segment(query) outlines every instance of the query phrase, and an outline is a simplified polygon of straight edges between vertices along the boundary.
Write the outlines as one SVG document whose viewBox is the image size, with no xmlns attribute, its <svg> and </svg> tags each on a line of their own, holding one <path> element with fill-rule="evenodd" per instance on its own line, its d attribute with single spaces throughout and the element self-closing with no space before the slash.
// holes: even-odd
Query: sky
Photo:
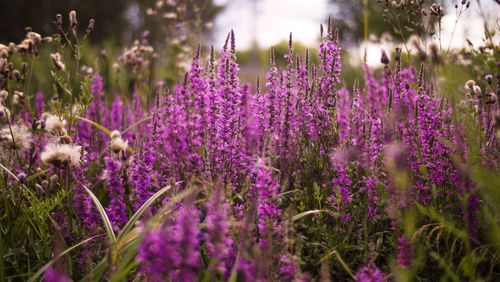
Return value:
<svg viewBox="0 0 500 282">
<path fill-rule="evenodd" d="M 315 45 L 319 34 L 319 24 L 325 21 L 328 15 L 329 10 L 327 1 L 323 0 L 216 0 L 216 4 L 225 4 L 227 8 L 217 17 L 215 22 L 216 32 L 215 40 L 218 45 L 223 45 L 226 35 L 231 29 L 235 30 L 237 47 L 241 49 L 247 49 L 251 46 L 254 36 L 261 47 L 269 47 L 284 40 L 288 40 L 289 33 L 293 31 L 293 37 L 299 39 L 303 43 L 307 45 Z"/>
<path fill-rule="evenodd" d="M 251 48 L 254 37 L 261 48 L 268 48 L 284 40 L 288 40 L 288 36 L 292 31 L 294 40 L 309 46 L 316 46 L 319 34 L 319 25 L 325 22 L 329 14 L 333 13 L 335 6 L 326 0 L 214 0 L 218 4 L 225 4 L 226 8 L 217 17 L 215 21 L 215 46 L 222 46 L 227 34 L 233 28 L 235 32 L 237 48 L 241 50 Z M 447 7 L 446 11 L 450 11 L 443 18 L 443 32 L 441 41 L 446 49 L 450 42 L 452 48 L 466 46 L 466 38 L 472 41 L 476 46 L 480 43 L 484 33 L 483 22 L 477 2 L 473 0 L 470 8 L 463 13 L 457 23 L 455 33 L 452 40 L 452 32 L 457 18 L 454 7 Z M 364 43 L 350 51 L 358 55 L 353 58 L 359 61 L 364 55 L 366 49 L 368 65 L 379 65 L 380 52 L 381 48 L 393 48 L 393 46 L 370 43 Z M 500 6 L 492 0 L 482 0 L 481 4 L 483 12 L 489 20 L 499 22 Z"/>
</svg>

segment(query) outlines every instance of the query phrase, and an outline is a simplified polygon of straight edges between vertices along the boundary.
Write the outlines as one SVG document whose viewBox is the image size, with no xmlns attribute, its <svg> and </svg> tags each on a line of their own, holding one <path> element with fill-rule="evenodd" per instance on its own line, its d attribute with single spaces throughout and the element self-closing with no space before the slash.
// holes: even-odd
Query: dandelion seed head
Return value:
<svg viewBox="0 0 500 282">
<path fill-rule="evenodd" d="M 58 70 L 65 71 L 65 65 L 62 61 L 62 57 L 60 53 L 57 52 L 55 53 L 50 54 L 50 56 L 52 60 L 54 65 Z"/>
<path fill-rule="evenodd" d="M 53 135 L 58 136 L 62 136 L 67 135 L 67 131 L 65 128 L 66 124 L 66 120 L 58 116 L 47 113 L 43 113 L 45 114 L 42 114 L 42 118 L 45 123 L 45 131 L 46 131 Z"/>
<path fill-rule="evenodd" d="M 46 164 L 56 166 L 66 165 L 73 166 L 79 166 L 80 164 L 81 153 L 82 147 L 71 144 L 59 144 L 51 143 L 46 146 L 40 157 L 43 163 Z"/>
<path fill-rule="evenodd" d="M 465 86 L 464 86 L 466 90 L 473 90 L 473 89 L 475 85 L 475 81 L 473 80 L 468 80 L 465 84 Z"/>
<path fill-rule="evenodd" d="M 22 126 L 13 125 L 9 127 L 7 126 L 0 130 L 0 143 L 3 148 L 6 149 L 18 150 L 20 152 L 25 152 L 29 150 L 33 141 L 32 136 L 27 127 Z"/>
<path fill-rule="evenodd" d="M 477 85 L 476 84 L 473 88 L 474 93 L 478 96 L 480 96 L 482 92 L 481 88 Z"/>
<path fill-rule="evenodd" d="M 8 91 L 4 90 L 1 90 L 0 93 L 0 102 L 3 100 L 7 99 L 8 95 L 9 95 Z"/>
<path fill-rule="evenodd" d="M 114 151 L 116 153 L 124 151 L 128 148 L 128 141 L 125 141 L 123 138 L 119 137 L 118 137 L 111 140 L 109 145 L 110 149 Z"/>
</svg>

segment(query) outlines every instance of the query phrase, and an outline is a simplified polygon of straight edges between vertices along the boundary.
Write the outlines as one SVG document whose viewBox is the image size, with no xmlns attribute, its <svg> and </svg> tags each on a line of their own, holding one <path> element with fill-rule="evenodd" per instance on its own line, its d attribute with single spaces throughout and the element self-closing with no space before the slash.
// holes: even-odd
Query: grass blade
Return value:
<svg viewBox="0 0 500 282">
<path fill-rule="evenodd" d="M 96 196 L 86 187 L 84 187 L 87 192 L 91 197 L 103 221 L 107 236 L 110 241 L 110 242 L 113 246 L 115 244 L 117 240 L 115 235 L 113 231 L 111 223 L 107 215 L 105 210 L 101 204 Z"/>
<path fill-rule="evenodd" d="M 78 116 L 74 116 L 74 118 L 80 120 L 89 124 L 95 127 L 100 130 L 106 134 L 111 137 L 111 130 L 110 130 L 103 126 L 91 120 Z M 128 145 L 127 150 L 132 154 L 134 154 L 134 150 L 129 146 Z"/>
<path fill-rule="evenodd" d="M 150 197 L 134 214 L 127 223 L 122 229 L 117 239 L 121 239 L 126 233 L 132 229 L 136 222 L 140 217 L 157 199 L 171 188 L 171 186 L 169 185 L 160 190 Z M 176 185 L 180 184 L 182 182 L 177 182 Z"/>
<path fill-rule="evenodd" d="M 295 221 L 300 219 L 308 215 L 321 213 L 322 212 L 327 212 L 324 210 L 311 210 L 307 211 L 297 214 L 292 217 L 292 221 Z"/>
</svg>

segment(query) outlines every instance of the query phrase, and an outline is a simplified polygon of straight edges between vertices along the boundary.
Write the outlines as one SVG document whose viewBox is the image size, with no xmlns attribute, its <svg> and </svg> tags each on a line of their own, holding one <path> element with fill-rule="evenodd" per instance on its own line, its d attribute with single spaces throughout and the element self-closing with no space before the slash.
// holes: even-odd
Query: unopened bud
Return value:
<svg viewBox="0 0 500 282">
<path fill-rule="evenodd" d="M 381 59 L 381 63 L 385 65 L 388 65 L 390 61 L 389 62 L 389 58 L 386 53 L 385 50 L 382 50 Z"/>
<path fill-rule="evenodd" d="M 95 21 L 94 19 L 90 19 L 87 27 L 86 32 L 89 33 L 94 29 Z"/>
<path fill-rule="evenodd" d="M 490 74 L 489 74 L 485 76 L 485 79 L 490 86 L 493 82 L 493 76 Z"/>
<path fill-rule="evenodd" d="M 76 11 L 72 10 L 73 11 L 70 11 L 69 15 L 70 25 L 72 28 L 76 27 L 77 23 L 78 24 L 76 16 Z"/>
</svg>

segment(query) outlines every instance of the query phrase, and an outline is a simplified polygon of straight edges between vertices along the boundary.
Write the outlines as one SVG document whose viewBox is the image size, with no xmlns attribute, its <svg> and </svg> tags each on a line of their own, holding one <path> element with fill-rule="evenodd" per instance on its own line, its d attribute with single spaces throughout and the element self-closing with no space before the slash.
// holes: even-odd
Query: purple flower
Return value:
<svg viewBox="0 0 500 282">
<path fill-rule="evenodd" d="M 66 275 L 67 274 L 61 273 L 53 267 L 50 267 L 46 270 L 45 271 L 43 277 L 43 281 L 46 282 L 69 282 L 73 281 Z"/>
<path fill-rule="evenodd" d="M 154 173 L 154 167 L 153 167 L 156 156 L 153 149 L 150 146 L 153 144 L 147 144 L 148 147 L 146 148 L 144 153 L 137 155 L 133 160 L 131 167 L 131 173 L 130 177 L 135 189 L 136 203 L 135 201 L 134 208 L 135 210 L 139 209 L 154 193 L 153 181 L 152 176 Z"/>
<path fill-rule="evenodd" d="M 120 162 L 115 160 L 111 156 L 106 156 L 104 160 L 105 164 L 106 172 L 106 182 L 108 186 L 108 193 L 110 198 L 110 202 L 106 210 L 106 211 L 115 231 L 118 232 L 120 229 L 127 221 L 125 198 L 125 194 L 122 174 L 121 169 L 122 166 Z"/>
<path fill-rule="evenodd" d="M 335 175 L 332 181 L 332 186 L 333 190 L 329 200 L 332 205 L 335 212 L 335 217 L 339 218 L 344 221 L 348 221 L 350 219 L 350 215 L 347 209 L 347 205 L 352 202 L 352 197 L 350 191 L 352 184 L 352 180 L 346 169 L 346 165 L 344 162 L 340 162 L 334 158 L 332 161 L 335 171 Z"/>
<path fill-rule="evenodd" d="M 43 112 L 45 107 L 44 96 L 43 92 L 40 91 L 35 94 L 35 107 L 36 117 L 39 118 L 40 118 Z"/>
<path fill-rule="evenodd" d="M 281 254 L 280 257 L 281 266 L 279 270 L 279 275 L 286 281 L 293 281 L 296 275 L 299 271 L 300 269 L 293 255 L 289 253 L 284 253 L 286 254 Z"/>
<path fill-rule="evenodd" d="M 185 205 L 180 208 L 179 213 L 176 219 L 165 223 L 158 228 L 150 231 L 146 234 L 138 250 L 137 260 L 140 265 L 140 272 L 145 276 L 148 281 L 163 281 L 171 279 L 173 281 L 196 281 L 198 277 L 198 272 L 200 265 L 199 238 L 199 213 L 195 206 L 189 205 Z"/>
<path fill-rule="evenodd" d="M 279 185 L 273 178 L 271 168 L 267 166 L 263 159 L 259 159 L 256 164 L 254 170 L 255 178 L 255 182 L 251 188 L 252 194 L 256 196 L 257 200 L 257 215 L 258 219 L 257 228 L 261 239 L 261 243 L 265 245 L 265 239 L 269 232 L 280 232 L 279 217 L 281 213 L 280 209 L 277 207 L 280 200 L 279 195 Z"/>
<path fill-rule="evenodd" d="M 83 189 L 86 187 L 90 189 L 90 184 L 84 175 L 84 167 L 88 167 L 86 163 L 82 165 L 82 166 L 75 168 L 74 175 L 75 180 L 74 199 L 74 205 L 75 211 L 77 215 L 84 224 L 87 229 L 94 233 L 98 227 L 99 222 L 100 218 L 89 194 Z"/>
<path fill-rule="evenodd" d="M 397 240 L 398 245 L 397 248 L 398 251 L 397 256 L 397 262 L 400 267 L 404 268 L 408 268 L 411 266 L 413 259 L 413 248 L 412 244 L 408 238 L 404 235 L 400 235 Z"/>
<path fill-rule="evenodd" d="M 383 277 L 383 273 L 381 272 L 379 268 L 372 263 L 369 263 L 369 264 L 358 269 L 358 270 L 355 275 L 355 281 L 358 282 L 382 282 L 384 281 Z"/>
<path fill-rule="evenodd" d="M 207 240 L 207 248 L 211 257 L 216 262 L 216 269 L 227 276 L 229 272 L 232 258 L 234 243 L 229 231 L 229 220 L 227 213 L 230 207 L 225 201 L 223 190 L 219 188 L 213 191 L 211 199 L 206 203 L 207 214 L 206 218 Z"/>
</svg>

